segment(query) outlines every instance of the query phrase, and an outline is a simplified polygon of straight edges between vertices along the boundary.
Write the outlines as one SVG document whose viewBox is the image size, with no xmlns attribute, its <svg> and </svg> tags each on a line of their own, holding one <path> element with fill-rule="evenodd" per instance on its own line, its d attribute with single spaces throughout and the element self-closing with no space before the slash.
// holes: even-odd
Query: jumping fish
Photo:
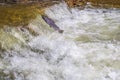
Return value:
<svg viewBox="0 0 120 80">
<path fill-rule="evenodd" d="M 62 30 L 57 26 L 53 20 L 48 17 L 44 15 L 42 15 L 43 20 L 48 24 L 51 26 L 49 27 L 53 27 L 52 28 L 60 33 L 63 33 L 63 30 Z"/>
</svg>

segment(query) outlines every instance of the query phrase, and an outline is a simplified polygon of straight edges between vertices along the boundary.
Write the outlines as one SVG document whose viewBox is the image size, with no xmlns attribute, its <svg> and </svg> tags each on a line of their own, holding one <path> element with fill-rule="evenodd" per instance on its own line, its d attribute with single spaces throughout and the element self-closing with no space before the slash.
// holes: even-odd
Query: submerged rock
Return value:
<svg viewBox="0 0 120 80">
<path fill-rule="evenodd" d="M 30 3 L 32 4 L 28 4 L 26 3 L 31 1 L 25 0 L 3 0 L 3 3 L 11 2 L 13 1 L 13 2 L 15 1 L 19 3 L 20 1 L 20 4 L 12 4 L 0 5 L 0 27 L 3 27 L 4 25 L 17 26 L 25 25 L 25 26 L 29 24 L 31 20 L 35 19 L 36 18 L 38 14 L 44 14 L 44 10 L 49 7 L 55 4 L 59 3 L 59 0 L 55 2 L 56 1 L 47 1 L 41 0 L 43 1 L 39 1 L 36 3 L 32 2 Z M 25 4 L 21 4 L 21 2 L 25 2 Z M 0 2 L 1 4 L 2 2 L 2 1 Z"/>
<path fill-rule="evenodd" d="M 6 32 L 2 29 L 0 29 L 0 48 L 3 50 L 12 49 L 18 46 L 19 45 L 23 45 L 23 42 L 22 41 L 18 39 L 13 35 L 8 32 Z"/>
<path fill-rule="evenodd" d="M 28 25 L 24 27 L 25 26 L 12 27 L 14 26 L 5 26 L 2 28 L 0 28 L 0 49 L 3 50 L 16 49 L 17 47 L 17 49 L 23 46 L 27 46 L 26 47 L 30 45 L 26 44 L 35 37 L 42 34 L 49 34 L 55 31 L 51 28 L 50 28 L 48 24 L 46 23 L 45 22 L 42 18 L 41 15 L 38 15 L 36 19 L 32 20 Z"/>
<path fill-rule="evenodd" d="M 29 6 L 23 5 L 13 5 L 11 6 L 0 6 L 0 27 L 3 27 L 5 25 L 14 26 L 27 25 L 31 20 L 36 18 L 37 10 L 36 8 L 35 10 L 35 6 L 33 6 L 27 5 Z"/>
</svg>

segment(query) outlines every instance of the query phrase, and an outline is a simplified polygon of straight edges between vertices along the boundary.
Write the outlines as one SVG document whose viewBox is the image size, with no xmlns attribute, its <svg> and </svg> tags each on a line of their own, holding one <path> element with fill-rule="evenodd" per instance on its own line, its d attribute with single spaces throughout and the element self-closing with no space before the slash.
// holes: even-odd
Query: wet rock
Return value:
<svg viewBox="0 0 120 80">
<path fill-rule="evenodd" d="M 115 8 L 120 8 L 120 0 L 65 0 L 69 7 L 83 7 L 84 8 L 89 2 L 92 6 L 96 7 L 100 7 L 109 8 L 117 7 Z"/>
</svg>

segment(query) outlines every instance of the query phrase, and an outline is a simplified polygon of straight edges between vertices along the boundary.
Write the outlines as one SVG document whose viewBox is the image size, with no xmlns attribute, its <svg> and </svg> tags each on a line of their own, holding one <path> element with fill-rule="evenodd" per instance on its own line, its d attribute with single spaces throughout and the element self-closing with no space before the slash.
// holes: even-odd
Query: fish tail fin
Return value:
<svg viewBox="0 0 120 80">
<path fill-rule="evenodd" d="M 64 30 L 60 30 L 57 32 L 62 33 L 64 32 Z"/>
</svg>

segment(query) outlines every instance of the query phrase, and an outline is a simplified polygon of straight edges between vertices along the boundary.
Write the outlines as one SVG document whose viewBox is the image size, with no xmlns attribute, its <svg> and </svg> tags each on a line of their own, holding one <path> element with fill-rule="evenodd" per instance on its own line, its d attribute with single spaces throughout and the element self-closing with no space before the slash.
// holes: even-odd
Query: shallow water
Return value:
<svg viewBox="0 0 120 80">
<path fill-rule="evenodd" d="M 24 47 L 19 49 L 3 52 L 3 54 L 0 59 L 1 80 L 120 80 L 120 26 L 120 10 L 118 9 L 91 9 L 79 10 L 74 8 L 69 11 L 65 4 L 58 4 L 60 5 L 55 5 L 51 7 L 46 10 L 46 14 L 52 19 L 53 19 L 58 26 L 65 31 L 64 32 L 63 34 L 59 34 L 58 32 L 48 28 L 44 27 L 43 28 L 39 22 L 39 18 L 40 16 L 39 15 L 35 22 L 31 23 L 33 26 L 37 26 L 41 27 L 41 30 L 39 31 L 40 35 L 34 38 L 27 43 L 30 47 Z"/>
</svg>

